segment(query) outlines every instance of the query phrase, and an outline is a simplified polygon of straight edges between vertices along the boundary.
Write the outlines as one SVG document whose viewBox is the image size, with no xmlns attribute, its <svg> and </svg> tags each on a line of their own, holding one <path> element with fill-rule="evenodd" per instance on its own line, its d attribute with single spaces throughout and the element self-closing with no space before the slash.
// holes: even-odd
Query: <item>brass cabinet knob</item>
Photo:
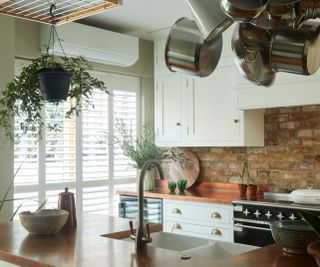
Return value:
<svg viewBox="0 0 320 267">
<path fill-rule="evenodd" d="M 181 230 L 182 228 L 182 226 L 180 224 L 176 223 L 175 223 L 172 228 L 172 233 L 174 230 L 178 230 L 176 229 Z"/>
<path fill-rule="evenodd" d="M 239 119 L 234 119 L 234 123 L 239 123 Z"/>
<path fill-rule="evenodd" d="M 174 208 L 172 211 L 173 214 L 182 214 L 181 210 L 178 208 Z"/>
<path fill-rule="evenodd" d="M 214 212 L 211 214 L 211 218 L 214 219 L 222 219 L 222 218 L 221 214 L 217 212 Z"/>
<path fill-rule="evenodd" d="M 213 229 L 211 232 L 212 235 L 218 236 L 222 236 L 222 232 L 218 229 Z"/>
</svg>

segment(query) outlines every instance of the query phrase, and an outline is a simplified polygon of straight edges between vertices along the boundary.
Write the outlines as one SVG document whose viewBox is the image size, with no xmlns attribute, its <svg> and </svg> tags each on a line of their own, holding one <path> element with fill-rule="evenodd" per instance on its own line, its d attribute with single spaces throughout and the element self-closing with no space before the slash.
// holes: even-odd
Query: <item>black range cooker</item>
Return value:
<svg viewBox="0 0 320 267">
<path fill-rule="evenodd" d="M 301 210 L 309 211 L 315 215 L 320 216 L 320 205 L 314 205 L 298 204 L 288 200 L 288 194 L 265 193 L 263 197 L 259 197 L 254 199 L 233 200 L 234 232 L 234 242 L 239 243 L 257 246 L 261 247 L 267 245 L 274 243 L 269 224 L 271 221 L 280 220 L 296 220 L 301 219 L 298 213 Z"/>
</svg>

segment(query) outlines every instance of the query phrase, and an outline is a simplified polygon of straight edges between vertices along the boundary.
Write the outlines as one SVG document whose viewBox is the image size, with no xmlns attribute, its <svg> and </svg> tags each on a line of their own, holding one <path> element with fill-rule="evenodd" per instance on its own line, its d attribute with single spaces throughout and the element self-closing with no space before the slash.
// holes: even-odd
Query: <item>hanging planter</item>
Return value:
<svg viewBox="0 0 320 267">
<path fill-rule="evenodd" d="M 39 70 L 38 74 L 39 78 L 39 86 L 45 101 L 52 102 L 56 102 L 63 101 L 67 100 L 69 88 L 70 88 L 71 79 L 70 75 L 67 71 L 62 68 L 44 68 Z"/>
<path fill-rule="evenodd" d="M 72 99 L 64 116 L 69 118 L 74 112 L 77 116 L 81 108 L 80 101 L 84 102 L 89 106 L 91 103 L 92 90 L 99 90 L 105 93 L 109 93 L 103 82 L 91 76 L 87 70 L 91 68 L 87 60 L 82 57 L 54 57 L 54 48 L 52 54 L 46 53 L 37 58 L 31 60 L 30 64 L 22 68 L 21 74 L 7 84 L 0 97 L 0 125 L 4 130 L 6 135 L 13 141 L 15 136 L 18 139 L 27 133 L 37 139 L 41 138 L 44 126 L 57 129 L 57 122 L 52 125 L 46 124 L 42 116 L 42 111 L 46 102 L 60 102 L 67 99 Z M 19 117 L 21 122 L 18 127 L 16 136 L 11 119 L 16 116 Z M 55 34 L 59 39 L 54 25 L 52 25 L 49 41 L 54 40 Z M 52 12 L 55 6 L 51 4 L 50 11 L 54 20 Z"/>
<path fill-rule="evenodd" d="M 56 63 L 53 57 L 49 63 L 53 66 L 49 67 L 45 67 L 39 70 L 38 74 L 39 78 L 39 86 L 45 101 L 52 102 L 58 102 L 67 100 L 69 90 L 71 81 L 69 72 L 64 69 L 62 65 L 58 63 Z M 54 4 L 51 4 L 49 12 L 51 16 L 52 22 L 51 30 L 49 40 L 49 45 L 52 39 L 53 49 L 52 55 L 54 56 L 54 40 L 56 35 L 59 41 L 62 51 L 64 51 L 58 35 L 55 26 L 55 16 L 53 10 L 56 8 Z"/>
</svg>

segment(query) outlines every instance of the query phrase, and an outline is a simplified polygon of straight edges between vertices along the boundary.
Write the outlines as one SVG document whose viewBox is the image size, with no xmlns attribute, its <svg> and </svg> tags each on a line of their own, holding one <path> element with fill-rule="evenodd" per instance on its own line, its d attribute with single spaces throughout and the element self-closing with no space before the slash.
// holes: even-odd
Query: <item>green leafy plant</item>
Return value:
<svg viewBox="0 0 320 267">
<path fill-rule="evenodd" d="M 86 104 L 91 105 L 90 97 L 94 88 L 109 94 L 103 82 L 91 76 L 87 70 L 91 67 L 83 57 L 73 57 L 69 58 L 65 57 L 57 58 L 48 54 L 42 54 L 41 56 L 32 60 L 31 63 L 23 68 L 19 76 L 15 77 L 12 81 L 8 83 L 0 99 L 0 125 L 4 130 L 6 135 L 13 141 L 15 135 L 12 122 L 12 117 L 17 116 L 23 119 L 19 126 L 22 134 L 16 134 L 17 139 L 28 132 L 36 138 L 40 138 L 44 127 L 44 121 L 42 115 L 42 110 L 45 102 L 40 90 L 38 74 L 40 69 L 47 68 L 63 68 L 69 73 L 71 80 L 71 87 L 68 93 L 68 98 L 72 99 L 69 109 L 66 111 L 65 116 L 69 117 L 75 112 L 77 115 L 81 109 L 80 100 L 84 101 Z M 47 125 L 47 126 L 55 129 L 56 125 Z"/>
<path fill-rule="evenodd" d="M 154 131 L 154 127 L 153 122 L 149 121 L 145 123 L 142 128 L 141 136 L 138 138 L 135 137 L 133 129 L 121 120 L 116 125 L 116 131 L 118 134 L 118 136 L 112 136 L 111 138 L 113 142 L 119 144 L 125 155 L 130 158 L 134 162 L 132 166 L 140 170 L 145 162 L 151 159 L 158 160 L 158 161 L 165 160 L 172 160 L 180 163 L 184 169 L 188 169 L 192 167 L 191 160 L 185 157 L 184 153 L 177 152 L 173 149 L 162 149 L 156 146 L 154 142 L 155 136 Z"/>
</svg>

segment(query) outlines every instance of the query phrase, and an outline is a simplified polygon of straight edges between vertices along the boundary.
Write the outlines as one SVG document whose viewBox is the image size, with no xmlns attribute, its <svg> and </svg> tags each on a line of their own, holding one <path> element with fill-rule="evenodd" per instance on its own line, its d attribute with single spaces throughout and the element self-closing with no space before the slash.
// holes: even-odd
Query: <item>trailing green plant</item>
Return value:
<svg viewBox="0 0 320 267">
<path fill-rule="evenodd" d="M 174 149 L 162 149 L 155 145 L 154 141 L 155 137 L 154 130 L 154 126 L 151 121 L 147 121 L 142 127 L 141 136 L 136 138 L 134 134 L 134 130 L 127 124 L 120 120 L 115 126 L 115 130 L 118 135 L 116 136 L 111 136 L 112 142 L 118 144 L 123 151 L 126 156 L 130 158 L 134 162 L 132 166 L 138 169 L 141 169 L 145 162 L 151 159 L 160 161 L 165 160 L 172 160 L 180 163 L 183 169 L 188 169 L 192 168 L 192 163 L 190 159 L 186 157 L 182 152 L 178 152 Z"/>
<path fill-rule="evenodd" d="M 91 68 L 88 62 L 84 57 L 61 57 L 57 58 L 46 53 L 37 58 L 33 59 L 30 64 L 22 68 L 21 74 L 8 83 L 0 99 L 0 125 L 4 130 L 6 135 L 13 141 L 16 136 L 18 139 L 23 135 L 29 133 L 37 139 L 41 137 L 44 126 L 44 120 L 42 116 L 42 110 L 45 104 L 44 98 L 40 91 L 38 73 L 42 68 L 63 68 L 70 74 L 71 82 L 71 86 L 67 97 L 72 100 L 69 107 L 64 116 L 69 117 L 75 113 L 78 115 L 81 108 L 80 101 L 84 101 L 87 105 L 92 105 L 90 99 L 93 90 L 97 89 L 105 93 L 109 93 L 105 86 L 104 82 L 92 77 L 87 70 Z M 20 117 L 22 121 L 19 126 L 22 133 L 15 136 L 12 119 L 15 116 Z M 47 126 L 55 129 L 56 125 L 47 125 Z"/>
</svg>

